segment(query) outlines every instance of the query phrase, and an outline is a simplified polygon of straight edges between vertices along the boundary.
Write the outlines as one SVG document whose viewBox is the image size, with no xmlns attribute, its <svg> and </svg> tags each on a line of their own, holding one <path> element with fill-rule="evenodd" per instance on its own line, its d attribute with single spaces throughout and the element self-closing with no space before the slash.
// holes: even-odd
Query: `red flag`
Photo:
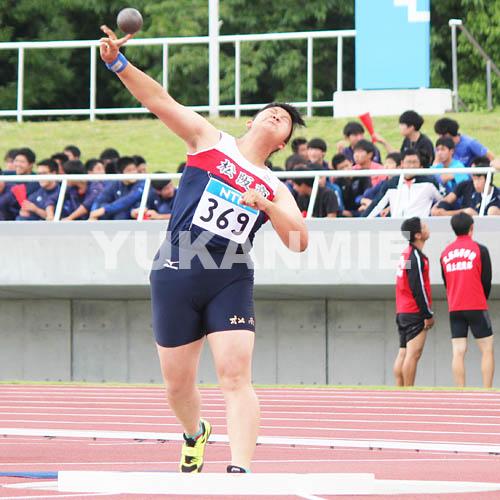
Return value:
<svg viewBox="0 0 500 500">
<path fill-rule="evenodd" d="M 368 112 L 358 116 L 363 125 L 365 126 L 369 133 L 372 138 L 373 143 L 377 142 L 373 139 L 374 132 L 375 134 L 372 118 L 369 112 Z"/>
<path fill-rule="evenodd" d="M 21 206 L 23 202 L 27 199 L 27 194 L 26 185 L 24 184 L 17 184 L 17 185 L 12 186 L 11 191 L 14 196 L 19 204 Z"/>
</svg>

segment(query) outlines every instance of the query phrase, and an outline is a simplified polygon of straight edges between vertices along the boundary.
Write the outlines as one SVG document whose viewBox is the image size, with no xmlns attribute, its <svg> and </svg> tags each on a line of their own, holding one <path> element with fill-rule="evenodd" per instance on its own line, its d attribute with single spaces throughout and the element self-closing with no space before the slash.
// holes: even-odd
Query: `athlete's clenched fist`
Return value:
<svg viewBox="0 0 500 500">
<path fill-rule="evenodd" d="M 269 207 L 272 202 L 268 200 L 260 193 L 253 189 L 250 189 L 243 194 L 240 200 L 240 204 L 255 208 L 259 210 L 264 211 Z"/>
</svg>

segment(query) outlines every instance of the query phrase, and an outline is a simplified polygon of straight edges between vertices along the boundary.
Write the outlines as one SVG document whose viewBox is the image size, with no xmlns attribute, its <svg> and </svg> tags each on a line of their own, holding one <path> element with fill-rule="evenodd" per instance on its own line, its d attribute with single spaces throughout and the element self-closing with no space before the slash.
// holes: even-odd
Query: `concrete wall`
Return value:
<svg viewBox="0 0 500 500">
<path fill-rule="evenodd" d="M 127 382 L 161 382 L 151 328 L 149 302 L 144 300 L 8 300 L 0 301 L 0 380 L 70 380 L 94 382 L 112 381 Z M 256 300 L 257 330 L 254 367 L 254 382 L 265 384 L 393 384 L 392 364 L 398 349 L 398 338 L 394 321 L 394 305 L 392 300 L 345 300 L 310 299 L 306 300 Z M 446 304 L 438 300 L 434 307 L 437 319 L 435 328 L 430 331 L 417 376 L 417 385 L 448 386 L 453 384 L 451 374 L 451 346 Z M 481 386 L 479 353 L 472 339 L 467 357 L 468 386 Z M 200 366 L 199 381 L 207 383 L 216 381 L 210 353 L 205 349 Z M 496 331 L 500 326 L 500 300 L 490 303 L 493 324 Z M 495 385 L 500 387 L 500 375 L 496 374 Z"/>
</svg>

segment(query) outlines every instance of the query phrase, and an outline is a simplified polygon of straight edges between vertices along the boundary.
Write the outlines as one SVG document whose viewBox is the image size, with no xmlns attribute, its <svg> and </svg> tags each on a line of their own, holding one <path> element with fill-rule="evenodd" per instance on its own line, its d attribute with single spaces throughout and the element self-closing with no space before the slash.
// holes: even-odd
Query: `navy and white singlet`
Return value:
<svg viewBox="0 0 500 500">
<path fill-rule="evenodd" d="M 256 167 L 243 157 L 237 147 L 235 138 L 221 131 L 221 138 L 215 146 L 188 156 L 186 166 L 179 185 L 166 238 L 155 258 L 150 276 L 152 305 L 153 327 L 156 342 L 163 347 L 176 347 L 193 342 L 212 332 L 231 330 L 256 330 L 253 301 L 253 268 L 248 254 L 256 232 L 267 220 L 263 212 L 238 204 L 241 193 L 253 188 L 271 201 L 274 197 L 280 184 L 279 179 L 268 169 Z"/>
</svg>

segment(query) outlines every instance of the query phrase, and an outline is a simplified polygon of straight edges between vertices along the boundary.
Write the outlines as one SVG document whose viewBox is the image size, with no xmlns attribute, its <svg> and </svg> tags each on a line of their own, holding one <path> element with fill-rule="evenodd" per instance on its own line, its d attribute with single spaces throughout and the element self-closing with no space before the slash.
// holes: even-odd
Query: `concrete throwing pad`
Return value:
<svg viewBox="0 0 500 500">
<path fill-rule="evenodd" d="M 411 494 L 466 493 L 489 491 L 500 491 L 500 483 L 432 481 L 376 480 L 374 474 L 334 474 L 324 473 L 306 474 L 272 473 L 235 474 L 207 473 L 196 475 L 172 473 L 61 471 L 58 476 L 58 492 L 85 493 L 132 494 L 195 495 L 260 495 L 282 496 L 287 495 L 296 495 L 305 497 L 315 495 L 340 495 Z"/>
</svg>

